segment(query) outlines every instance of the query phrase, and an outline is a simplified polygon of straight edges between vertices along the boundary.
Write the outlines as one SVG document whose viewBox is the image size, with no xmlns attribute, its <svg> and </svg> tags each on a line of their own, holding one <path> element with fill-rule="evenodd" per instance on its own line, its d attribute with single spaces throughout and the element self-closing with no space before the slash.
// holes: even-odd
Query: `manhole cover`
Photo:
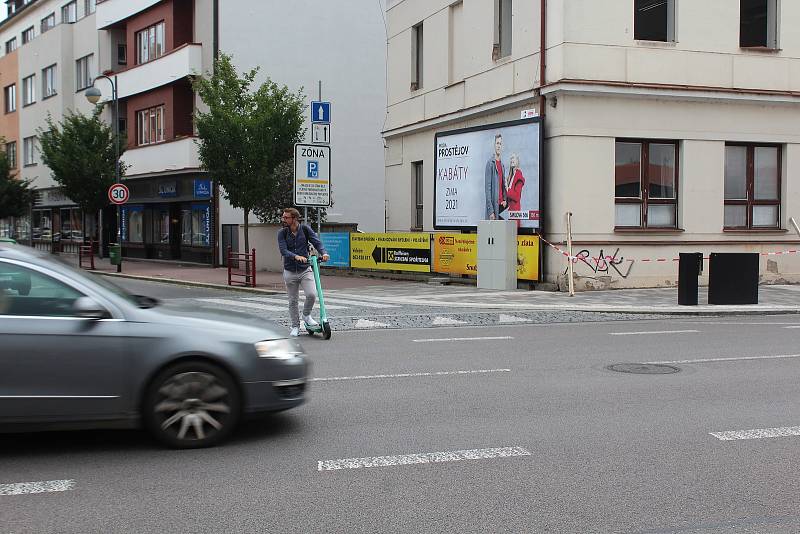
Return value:
<svg viewBox="0 0 800 534">
<path fill-rule="evenodd" d="M 670 374 L 680 372 L 679 368 L 673 366 L 660 364 L 628 363 L 609 365 L 606 369 L 617 372 L 640 374 Z"/>
</svg>

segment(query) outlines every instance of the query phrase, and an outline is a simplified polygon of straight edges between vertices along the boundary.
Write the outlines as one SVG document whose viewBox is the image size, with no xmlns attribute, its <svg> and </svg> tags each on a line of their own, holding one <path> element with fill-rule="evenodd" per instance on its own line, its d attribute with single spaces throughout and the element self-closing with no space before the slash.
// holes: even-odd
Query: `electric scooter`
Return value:
<svg viewBox="0 0 800 534">
<path fill-rule="evenodd" d="M 306 330 L 310 335 L 321 333 L 324 340 L 327 340 L 331 338 L 332 333 L 330 325 L 328 321 L 320 278 L 319 263 L 318 259 L 316 255 L 311 255 L 309 258 L 312 268 L 319 302 L 320 312 L 320 317 L 319 324 L 315 326 L 304 325 Z"/>
</svg>

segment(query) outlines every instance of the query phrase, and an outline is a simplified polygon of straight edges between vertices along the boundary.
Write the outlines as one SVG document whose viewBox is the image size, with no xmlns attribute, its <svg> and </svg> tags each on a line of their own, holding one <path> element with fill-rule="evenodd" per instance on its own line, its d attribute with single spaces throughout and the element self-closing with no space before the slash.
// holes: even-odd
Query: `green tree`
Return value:
<svg viewBox="0 0 800 534">
<path fill-rule="evenodd" d="M 280 218 L 283 209 L 293 205 L 294 183 L 294 160 L 290 159 L 281 163 L 276 167 L 273 178 L 276 185 L 273 195 L 261 199 L 260 204 L 254 207 L 254 213 L 261 221 L 275 224 L 280 223 Z M 313 208 L 308 210 L 308 217 L 304 222 L 310 225 L 314 225 L 319 217 L 322 223 L 326 220 L 326 210 Z M 300 208 L 301 215 L 304 209 Z"/>
<path fill-rule="evenodd" d="M 17 179 L 16 172 L 12 170 L 6 152 L 0 149 L 0 219 L 11 217 L 22 217 L 28 214 L 31 205 L 34 199 L 35 192 L 30 187 L 30 181 Z M 5 140 L 0 137 L 0 143 L 5 144 Z"/>
<path fill-rule="evenodd" d="M 223 194 L 233 207 L 244 210 L 245 250 L 249 250 L 249 215 L 252 211 L 258 216 L 276 198 L 282 198 L 279 165 L 293 159 L 293 145 L 300 140 L 303 134 L 304 95 L 301 89 L 293 93 L 269 79 L 252 91 L 258 68 L 238 74 L 230 56 L 221 53 L 214 66 L 214 73 L 193 79 L 193 86 L 208 111 L 195 110 L 195 118 L 199 140 L 199 155 L 202 166 L 222 187 Z"/>
<path fill-rule="evenodd" d="M 116 181 L 115 170 L 116 159 L 113 129 L 99 118 L 103 107 L 98 105 L 90 116 L 68 111 L 59 123 L 54 123 L 52 117 L 48 116 L 45 129 L 38 130 L 43 162 L 51 169 L 54 179 L 63 189 L 65 194 L 87 213 L 94 213 L 108 205 L 107 190 Z M 120 176 L 124 176 L 127 166 L 120 161 Z M 125 142 L 123 135 L 119 140 L 121 156 Z"/>
</svg>

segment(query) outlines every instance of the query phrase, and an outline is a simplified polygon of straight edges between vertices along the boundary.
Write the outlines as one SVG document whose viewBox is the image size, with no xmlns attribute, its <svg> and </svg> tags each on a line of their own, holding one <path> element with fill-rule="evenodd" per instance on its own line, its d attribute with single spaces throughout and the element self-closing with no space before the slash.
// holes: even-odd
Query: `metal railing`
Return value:
<svg viewBox="0 0 800 534">
<path fill-rule="evenodd" d="M 227 250 L 228 285 L 238 285 L 256 287 L 256 250 L 252 249 L 251 253 L 233 253 L 230 245 Z"/>
</svg>

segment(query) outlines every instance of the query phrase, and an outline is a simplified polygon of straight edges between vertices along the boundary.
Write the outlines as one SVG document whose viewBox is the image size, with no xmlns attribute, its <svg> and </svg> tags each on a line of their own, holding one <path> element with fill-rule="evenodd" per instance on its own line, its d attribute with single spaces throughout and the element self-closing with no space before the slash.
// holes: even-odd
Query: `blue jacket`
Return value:
<svg viewBox="0 0 800 534">
<path fill-rule="evenodd" d="M 298 228 L 297 233 L 293 235 L 289 228 L 283 228 L 278 231 L 278 243 L 280 252 L 283 257 L 284 269 L 293 272 L 302 272 L 309 268 L 309 264 L 296 261 L 293 257 L 298 256 L 309 257 L 309 240 L 314 246 L 320 255 L 327 254 L 320 239 L 311 227 L 307 225 L 301 224 Z M 305 230 L 308 236 L 307 240 Z"/>
</svg>

